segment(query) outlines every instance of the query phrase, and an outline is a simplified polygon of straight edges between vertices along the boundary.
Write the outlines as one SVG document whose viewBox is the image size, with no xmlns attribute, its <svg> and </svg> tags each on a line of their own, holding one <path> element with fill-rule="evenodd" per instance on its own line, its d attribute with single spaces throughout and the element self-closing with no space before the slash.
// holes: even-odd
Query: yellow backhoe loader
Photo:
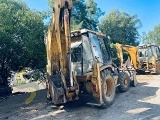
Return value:
<svg viewBox="0 0 160 120">
<path fill-rule="evenodd" d="M 158 45 L 146 45 L 142 46 L 140 46 L 138 47 L 138 51 L 141 67 L 146 73 L 160 74 L 160 50 Z"/>
<path fill-rule="evenodd" d="M 47 56 L 47 80 L 46 84 L 47 88 L 47 95 L 48 99 L 51 99 L 54 104 L 57 105 L 66 103 L 70 101 L 78 100 L 81 96 L 85 96 L 88 104 L 97 106 L 106 107 L 112 104 L 115 97 L 115 91 L 117 86 L 121 92 L 125 92 L 129 89 L 130 77 L 126 72 L 119 70 L 113 62 L 111 57 L 109 48 L 106 41 L 104 41 L 105 35 L 97 32 L 86 29 L 79 30 L 70 32 L 70 24 L 72 4 L 72 0 L 55 0 L 51 24 L 50 24 L 46 38 L 45 42 L 46 46 Z M 131 80 L 136 82 L 136 79 Z"/>
<path fill-rule="evenodd" d="M 121 64 L 121 68 L 125 68 L 126 70 L 126 67 L 130 67 L 135 69 L 136 70 L 138 74 L 152 73 L 156 73 L 159 74 L 160 72 L 160 52 L 159 47 L 155 45 L 151 45 L 137 46 L 123 45 L 118 43 L 114 44 L 116 45 L 118 56 L 120 58 Z M 123 50 L 127 51 L 128 52 L 131 59 L 132 60 L 128 60 L 125 62 L 123 58 Z"/>
</svg>

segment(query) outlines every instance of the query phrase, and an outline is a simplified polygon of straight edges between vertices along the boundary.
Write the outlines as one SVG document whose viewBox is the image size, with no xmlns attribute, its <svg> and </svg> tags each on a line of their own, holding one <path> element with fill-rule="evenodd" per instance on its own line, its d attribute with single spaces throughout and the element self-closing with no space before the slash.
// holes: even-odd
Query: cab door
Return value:
<svg viewBox="0 0 160 120">
<path fill-rule="evenodd" d="M 100 62 L 102 65 L 103 63 L 102 52 L 101 51 L 100 44 L 98 38 L 95 34 L 91 33 L 89 33 L 90 43 L 91 41 L 91 47 L 93 54 L 94 58 Z"/>
</svg>

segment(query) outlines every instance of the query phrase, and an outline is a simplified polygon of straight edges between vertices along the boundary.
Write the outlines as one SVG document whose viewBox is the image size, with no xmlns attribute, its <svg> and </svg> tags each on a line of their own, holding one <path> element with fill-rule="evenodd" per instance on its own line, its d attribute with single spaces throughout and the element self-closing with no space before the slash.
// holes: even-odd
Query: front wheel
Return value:
<svg viewBox="0 0 160 120">
<path fill-rule="evenodd" d="M 129 89 L 130 81 L 129 75 L 125 72 L 120 72 L 118 78 L 118 82 L 120 85 L 119 84 L 118 88 L 120 91 L 121 92 L 125 92 Z"/>
<path fill-rule="evenodd" d="M 104 76 L 103 78 L 102 76 L 102 96 L 104 104 L 103 106 L 106 107 L 110 106 L 113 102 L 115 97 L 115 86 L 114 82 L 113 77 L 110 72 L 111 71 L 107 71 L 105 75 Z"/>
</svg>

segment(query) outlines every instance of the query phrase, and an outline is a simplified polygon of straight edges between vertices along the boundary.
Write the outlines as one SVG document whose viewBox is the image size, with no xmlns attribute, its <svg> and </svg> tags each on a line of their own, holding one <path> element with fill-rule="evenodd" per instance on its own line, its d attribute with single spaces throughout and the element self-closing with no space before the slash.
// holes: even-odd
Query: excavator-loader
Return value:
<svg viewBox="0 0 160 120">
<path fill-rule="evenodd" d="M 126 68 L 126 66 L 128 66 L 134 68 L 137 72 L 139 74 L 150 74 L 148 73 L 159 74 L 160 72 L 160 51 L 159 46 L 155 45 L 147 45 L 139 46 L 123 45 L 118 43 L 114 44 L 116 45 L 117 52 L 121 62 L 121 67 Z M 124 63 L 123 54 L 123 50 L 127 51 L 128 52 L 131 59 L 131 61 L 129 60 L 128 59 L 125 63 L 127 64 L 122 64 Z"/>
<path fill-rule="evenodd" d="M 113 103 L 115 96 L 116 86 L 121 92 L 125 92 L 129 89 L 130 77 L 126 72 L 119 70 L 117 66 L 113 63 L 109 48 L 105 39 L 105 35 L 101 34 L 101 33 L 86 29 L 78 30 L 71 32 L 70 28 L 70 24 L 72 5 L 72 0 L 55 0 L 54 6 L 51 23 L 48 30 L 45 41 L 47 54 L 47 78 L 46 82 L 47 92 L 47 98 L 51 100 L 56 105 L 60 105 L 72 101 L 78 100 L 82 96 L 86 96 L 85 100 L 87 100 L 87 104 L 92 105 L 103 107 L 107 107 Z"/>
<path fill-rule="evenodd" d="M 144 46 L 140 46 L 138 47 L 138 51 L 140 62 L 141 67 L 146 73 L 159 74 L 160 74 L 160 50 L 158 45 L 142 45 Z"/>
</svg>

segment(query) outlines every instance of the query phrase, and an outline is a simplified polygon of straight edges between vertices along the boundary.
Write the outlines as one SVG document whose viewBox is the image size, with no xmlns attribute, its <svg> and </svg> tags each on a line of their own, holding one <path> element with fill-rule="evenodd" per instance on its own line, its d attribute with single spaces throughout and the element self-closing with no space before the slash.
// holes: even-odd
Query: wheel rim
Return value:
<svg viewBox="0 0 160 120">
<path fill-rule="evenodd" d="M 125 79 L 124 82 L 124 86 L 127 87 L 128 85 L 128 79 Z"/>
<path fill-rule="evenodd" d="M 107 79 L 106 82 L 105 86 L 104 90 L 105 88 L 105 93 L 106 97 L 111 98 L 112 98 L 114 90 L 113 89 L 113 83 L 111 79 Z"/>
</svg>

